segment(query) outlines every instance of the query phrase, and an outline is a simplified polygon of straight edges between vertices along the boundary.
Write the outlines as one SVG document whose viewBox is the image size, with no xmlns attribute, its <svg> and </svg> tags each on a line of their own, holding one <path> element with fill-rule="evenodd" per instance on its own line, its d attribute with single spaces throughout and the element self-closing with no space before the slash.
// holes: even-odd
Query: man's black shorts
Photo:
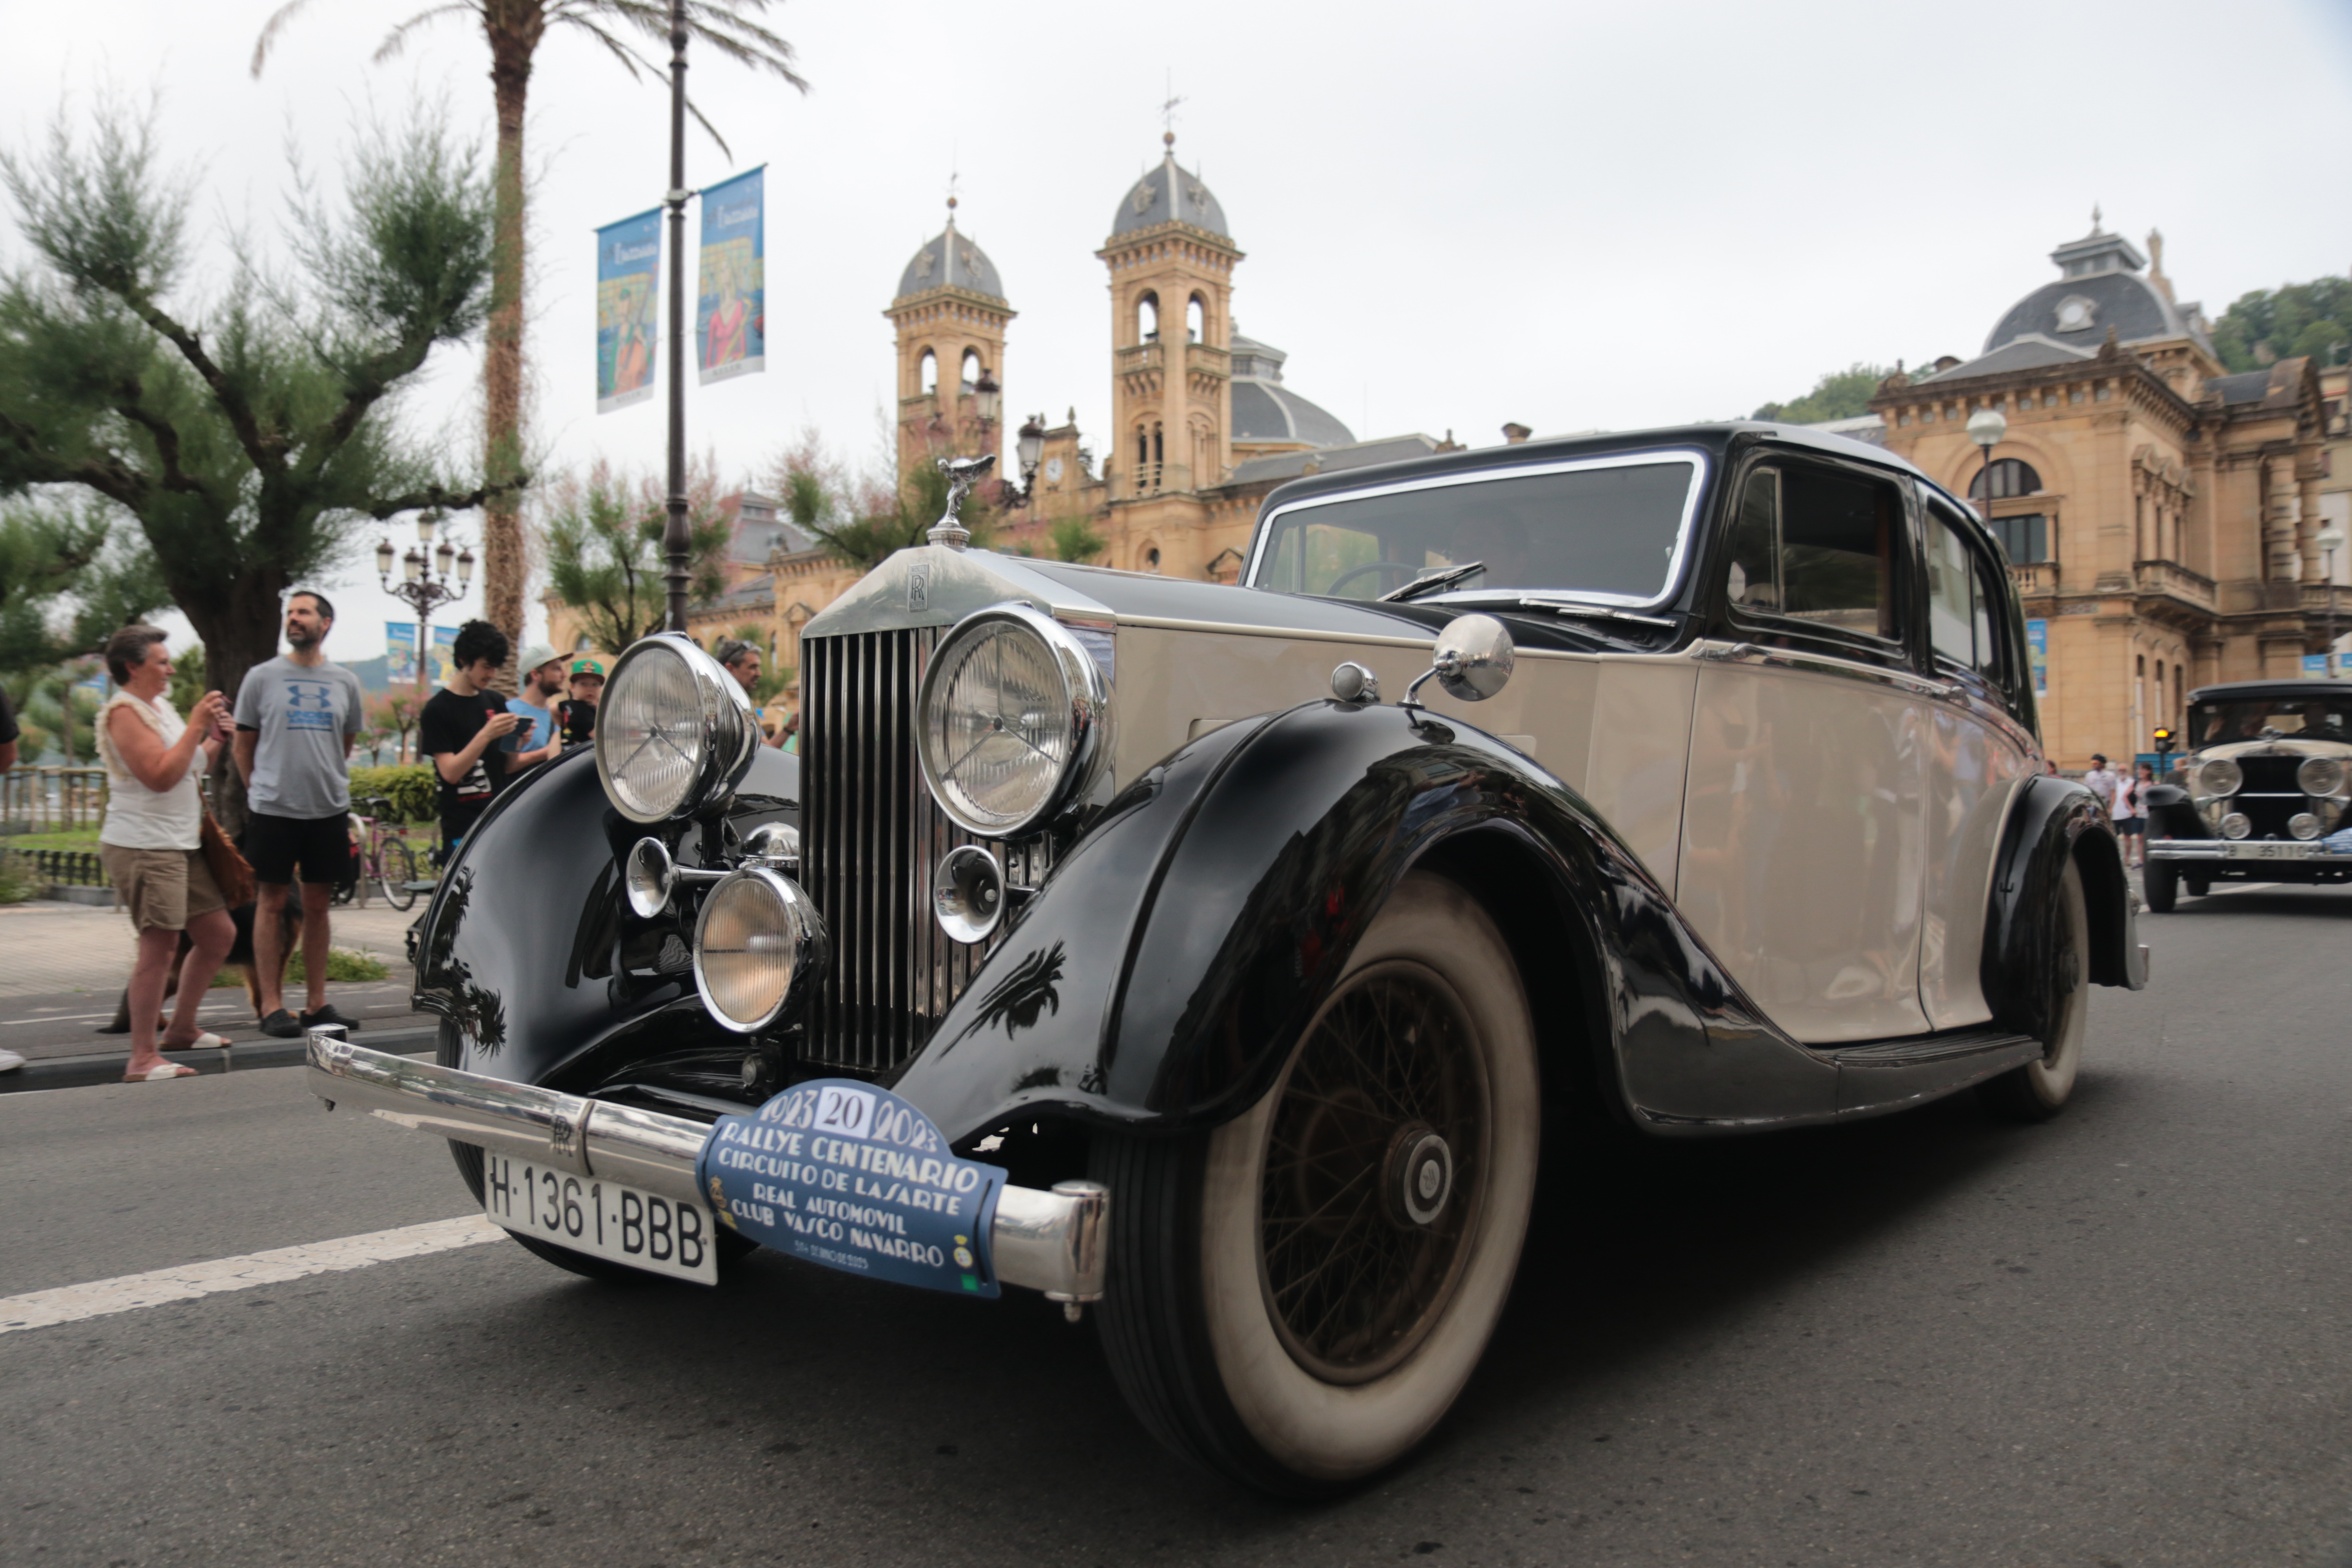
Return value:
<svg viewBox="0 0 2352 1568">
<path fill-rule="evenodd" d="M 348 815 L 311 819 L 284 817 L 255 813 L 250 816 L 243 849 L 258 882 L 285 885 L 298 879 L 309 884 L 335 884 L 348 878 L 351 861 Z"/>
</svg>

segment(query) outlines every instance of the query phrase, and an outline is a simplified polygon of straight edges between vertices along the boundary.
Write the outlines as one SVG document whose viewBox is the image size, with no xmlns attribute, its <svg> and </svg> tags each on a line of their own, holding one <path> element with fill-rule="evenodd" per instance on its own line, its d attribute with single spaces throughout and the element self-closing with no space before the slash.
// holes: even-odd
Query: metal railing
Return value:
<svg viewBox="0 0 2352 1568">
<path fill-rule="evenodd" d="M 47 765 L 18 768 L 0 776 L 0 821 L 25 825 L 19 831 L 42 832 L 95 828 L 102 825 L 108 796 L 107 778 L 102 767 Z"/>
</svg>

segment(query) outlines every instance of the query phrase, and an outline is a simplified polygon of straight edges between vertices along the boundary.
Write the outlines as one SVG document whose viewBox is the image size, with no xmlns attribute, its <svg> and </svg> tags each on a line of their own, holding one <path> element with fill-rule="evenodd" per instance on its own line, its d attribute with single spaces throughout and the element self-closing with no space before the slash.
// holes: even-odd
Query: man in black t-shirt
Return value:
<svg viewBox="0 0 2352 1568">
<path fill-rule="evenodd" d="M 488 686 L 509 654 L 508 639 L 491 624 L 477 620 L 464 624 L 454 641 L 452 679 L 424 706 L 419 721 L 419 752 L 432 759 L 436 774 L 444 855 L 454 852 L 505 782 L 515 755 L 499 743 L 522 721 Z"/>
<path fill-rule="evenodd" d="M 5 690 L 0 690 L 0 774 L 8 772 L 16 763 L 20 730 Z"/>
</svg>

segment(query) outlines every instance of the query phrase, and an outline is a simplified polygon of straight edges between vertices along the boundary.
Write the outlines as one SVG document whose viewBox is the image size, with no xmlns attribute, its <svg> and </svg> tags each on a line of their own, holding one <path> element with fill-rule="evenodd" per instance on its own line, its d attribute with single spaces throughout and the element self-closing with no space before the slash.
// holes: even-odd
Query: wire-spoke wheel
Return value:
<svg viewBox="0 0 2352 1568">
<path fill-rule="evenodd" d="M 1540 1136 L 1538 1068 L 1523 985 L 1500 932 L 1465 889 L 1431 873 L 1413 873 L 1398 888 L 1264 1098 L 1237 1120 L 1192 1139 L 1101 1138 L 1096 1169 L 1112 1188 L 1110 1276 L 1099 1319 L 1115 1373 L 1143 1421 L 1175 1450 L 1238 1481 L 1292 1495 L 1328 1492 L 1371 1475 L 1410 1451 L 1444 1414 L 1474 1372 L 1507 1297 L 1527 1227 Z"/>
<path fill-rule="evenodd" d="M 379 877 L 381 888 L 388 903 L 397 910 L 405 911 L 414 906 L 417 895 L 413 885 L 417 879 L 415 859 L 406 843 L 397 838 L 387 838 L 380 846 Z"/>
<path fill-rule="evenodd" d="M 2088 1016 L 2090 948 L 2085 896 L 2079 869 L 2070 858 L 2060 879 L 2052 930 L 2053 946 L 2049 971 L 2050 994 L 2042 1058 L 1980 1084 L 1979 1094 L 1997 1113 L 2020 1121 L 2042 1122 L 2057 1115 L 2066 1105 L 2078 1075 Z"/>
</svg>

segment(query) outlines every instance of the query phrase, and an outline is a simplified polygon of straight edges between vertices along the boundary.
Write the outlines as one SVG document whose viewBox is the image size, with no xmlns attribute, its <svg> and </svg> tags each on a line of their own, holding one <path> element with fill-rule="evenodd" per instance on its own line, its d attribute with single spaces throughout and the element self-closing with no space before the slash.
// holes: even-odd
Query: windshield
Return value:
<svg viewBox="0 0 2352 1568">
<path fill-rule="evenodd" d="M 2309 698 L 2262 697 L 2199 702 L 2189 713 L 2189 743 L 2191 747 L 2262 739 L 2264 729 L 2275 729 L 2283 738 L 2352 742 L 2352 695 L 2330 694 Z"/>
<path fill-rule="evenodd" d="M 1607 603 L 1647 605 L 1666 596 L 1700 468 L 1697 457 L 1675 454 L 1654 458 L 1609 458 L 1563 470 L 1471 479 L 1294 506 L 1276 515 L 1263 545 L 1254 584 L 1277 591 L 1365 600 L 1380 597 L 1426 574 L 1481 561 L 1486 566 L 1434 597 L 1520 589 L 1566 593 Z"/>
</svg>

